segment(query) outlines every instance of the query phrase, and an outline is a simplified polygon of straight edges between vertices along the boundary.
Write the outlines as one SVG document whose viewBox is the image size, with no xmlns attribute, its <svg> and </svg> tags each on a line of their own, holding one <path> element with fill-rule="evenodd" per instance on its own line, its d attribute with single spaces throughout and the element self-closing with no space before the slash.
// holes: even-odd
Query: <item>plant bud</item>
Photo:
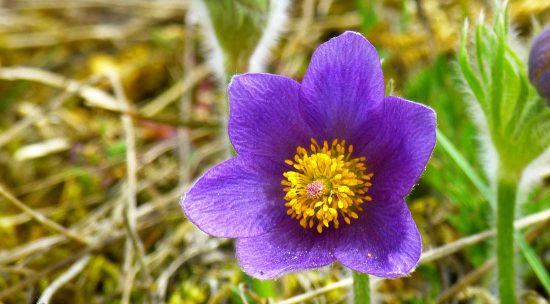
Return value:
<svg viewBox="0 0 550 304">
<path fill-rule="evenodd" d="M 529 58 L 529 78 L 532 83 L 537 89 L 540 94 L 550 102 L 550 26 L 547 26 L 539 36 L 534 40 Z"/>
</svg>

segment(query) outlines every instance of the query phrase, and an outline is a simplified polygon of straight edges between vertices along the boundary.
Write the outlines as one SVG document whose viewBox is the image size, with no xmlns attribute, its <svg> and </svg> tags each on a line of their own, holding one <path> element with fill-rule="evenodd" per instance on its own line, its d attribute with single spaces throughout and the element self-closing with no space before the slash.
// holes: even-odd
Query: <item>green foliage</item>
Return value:
<svg viewBox="0 0 550 304">
<path fill-rule="evenodd" d="M 273 283 L 273 281 L 267 280 L 259 280 L 251 277 L 245 274 L 245 281 L 257 295 L 258 295 L 265 298 L 272 297 L 276 296 L 275 289 Z"/>
<path fill-rule="evenodd" d="M 28 83 L 21 81 L 19 81 L 14 83 L 14 85 L 9 88 L 5 90 L 3 90 L 3 93 L 1 97 L 0 95 L 0 112 L 7 110 L 14 100 L 22 94 L 28 86 Z"/>
<path fill-rule="evenodd" d="M 472 234 L 488 228 L 487 218 L 491 208 L 496 209 L 496 202 L 495 197 L 487 183 L 480 174 L 479 166 L 472 166 L 476 161 L 476 152 L 473 148 L 474 129 L 468 121 L 460 118 L 466 113 L 461 105 L 459 93 L 452 88 L 457 86 L 452 83 L 452 69 L 449 69 L 449 62 L 440 56 L 433 65 L 422 71 L 408 81 L 405 90 L 405 95 L 409 98 L 422 101 L 435 108 L 437 112 L 439 129 L 437 135 L 438 142 L 433 160 L 424 178 L 431 186 L 441 192 L 453 203 L 459 206 L 455 214 L 450 215 L 450 222 L 464 235 Z M 522 254 L 529 257 L 527 261 L 542 283 L 548 275 L 534 251 L 527 243 L 523 242 L 520 247 Z M 481 265 L 488 257 L 486 245 L 478 245 L 465 250 L 474 265 Z M 538 207 L 528 213 L 540 211 L 548 208 L 547 204 L 539 201 L 527 206 Z"/>
<path fill-rule="evenodd" d="M 515 237 L 516 242 L 520 248 L 523 255 L 539 279 L 548 294 L 550 295 L 550 275 L 541 261 L 538 257 L 534 249 L 530 247 L 526 241 L 525 242 L 524 236 L 520 232 L 516 232 Z"/>
<path fill-rule="evenodd" d="M 113 143 L 108 146 L 106 151 L 106 155 L 109 160 L 118 160 L 123 159 L 126 153 L 126 144 L 124 140 L 123 139 L 117 141 Z"/>
<path fill-rule="evenodd" d="M 230 75 L 242 72 L 247 70 L 248 62 L 258 43 L 267 24 L 269 15 L 269 0 L 204 0 L 218 43 L 222 49 L 225 72 Z"/>
<path fill-rule="evenodd" d="M 440 130 L 437 135 L 439 144 L 455 161 L 476 186 L 478 190 L 489 202 L 493 209 L 497 208 L 496 198 L 487 185 L 485 185 L 481 178 L 458 151 L 454 146 Z M 535 252 L 524 239 L 522 232 L 516 231 L 513 239 L 518 243 L 520 249 L 523 255 L 549 294 L 550 294 L 550 276 L 541 261 L 537 256 Z"/>
<path fill-rule="evenodd" d="M 170 304 L 187 304 L 204 303 L 207 298 L 207 292 L 203 286 L 199 286 L 191 279 L 187 279 L 189 280 L 185 280 L 178 285 L 176 287 L 173 293 L 169 297 L 167 302 Z"/>
<path fill-rule="evenodd" d="M 238 287 L 234 286 L 233 285 L 230 289 L 230 295 L 231 303 L 237 304 L 241 304 L 254 303 L 254 301 L 248 296 L 241 291 Z"/>
<path fill-rule="evenodd" d="M 500 9 L 497 14 L 492 27 L 482 22 L 478 22 L 475 27 L 475 34 L 472 44 L 473 54 L 468 53 L 469 46 L 468 23 L 464 26 L 458 55 L 459 71 L 465 83 L 465 87 L 473 102 L 474 115 L 482 132 L 488 135 L 499 157 L 499 166 L 500 174 L 517 181 L 525 166 L 543 152 L 550 144 L 550 111 L 545 105 L 543 100 L 529 83 L 526 66 L 513 49 L 510 41 L 508 25 L 508 13 L 506 9 Z"/>
<path fill-rule="evenodd" d="M 442 131 L 437 131 L 437 140 L 439 144 L 449 155 L 464 172 L 476 187 L 481 194 L 486 197 L 491 205 L 495 208 L 495 199 L 493 194 L 490 189 L 481 178 L 469 164 L 447 137 L 443 133 Z"/>
<path fill-rule="evenodd" d="M 487 192 L 466 162 L 457 161 L 482 193 L 496 210 L 497 230 L 496 243 L 499 295 L 502 303 L 515 303 L 514 287 L 515 283 L 514 242 L 518 243 L 523 254 L 543 285 L 550 285 L 547 272 L 533 250 L 518 232 L 514 235 L 514 222 L 517 192 L 520 178 L 526 166 L 545 151 L 550 145 L 550 111 L 536 91 L 529 83 L 525 64 L 513 49 L 509 40 L 508 14 L 507 7 L 497 9 L 493 28 L 487 26 L 481 19 L 475 27 L 475 38 L 473 42 L 474 54 L 469 54 L 468 23 L 464 25 L 458 56 L 459 70 L 472 101 L 473 112 L 481 134 L 489 137 L 490 145 L 498 155 L 497 172 L 495 177 L 496 195 Z M 453 147 L 443 138 L 444 146 Z M 452 148 L 449 153 L 453 154 Z"/>
<path fill-rule="evenodd" d="M 361 26 L 362 32 L 367 33 L 377 24 L 378 20 L 378 16 L 376 10 L 376 1 L 362 0 L 356 0 L 357 8 L 361 18 Z"/>
<path fill-rule="evenodd" d="M 120 271 L 116 264 L 102 256 L 98 256 L 93 258 L 90 263 L 87 267 L 88 271 L 86 273 L 86 280 L 87 284 L 83 287 L 87 292 L 92 293 L 94 289 L 101 288 L 105 294 L 111 294 L 115 292 L 117 287 L 118 281 L 121 275 Z M 85 302 L 86 302 L 86 299 L 81 299 Z"/>
<path fill-rule="evenodd" d="M 471 170 L 465 170 L 463 164 L 476 164 L 477 162 L 474 140 L 475 129 L 471 122 L 462 118 L 466 115 L 466 110 L 462 103 L 460 92 L 456 89 L 457 84 L 454 78 L 451 59 L 441 56 L 435 60 L 433 64 L 417 73 L 405 83 L 404 94 L 407 98 L 428 104 L 436 110 L 438 125 L 438 142 L 433 156 L 423 177 L 424 182 L 436 191 L 441 200 L 450 202 L 455 208 L 452 213 L 448 215 L 449 221 L 460 235 L 470 235 L 489 228 L 489 220 L 490 208 L 482 194 L 478 189 L 479 184 L 487 192 L 486 181 L 479 176 L 479 166 L 467 165 Z M 466 253 L 474 265 L 481 265 L 486 259 L 488 250 L 487 244 L 480 244 L 467 249 Z M 470 178 L 478 175 L 478 180 Z"/>
<path fill-rule="evenodd" d="M 371 304 L 370 285 L 370 281 L 369 276 L 370 275 L 353 271 L 352 270 L 353 286 L 353 296 L 354 304 Z"/>
</svg>

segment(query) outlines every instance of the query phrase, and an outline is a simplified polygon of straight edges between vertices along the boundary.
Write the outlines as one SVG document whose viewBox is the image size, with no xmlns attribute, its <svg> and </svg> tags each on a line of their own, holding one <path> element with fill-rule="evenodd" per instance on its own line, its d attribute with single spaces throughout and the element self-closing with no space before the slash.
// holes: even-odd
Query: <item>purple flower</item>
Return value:
<svg viewBox="0 0 550 304">
<path fill-rule="evenodd" d="M 534 40 L 529 58 L 528 66 L 529 68 L 529 78 L 540 94 L 550 103 L 550 25 Z"/>
<path fill-rule="evenodd" d="M 410 273 L 418 262 L 421 252 L 421 237 L 404 200 L 423 171 L 435 145 L 435 112 L 428 107 L 394 96 L 384 97 L 384 79 L 377 50 L 359 33 L 347 32 L 321 45 L 314 53 L 302 83 L 278 75 L 250 73 L 233 77 L 229 89 L 230 106 L 229 135 L 238 155 L 212 168 L 202 176 L 180 201 L 187 217 L 203 231 L 218 237 L 237 238 L 237 257 L 244 271 L 257 278 L 274 278 L 288 272 L 321 267 L 337 261 L 354 270 L 382 277 L 398 277 Z"/>
</svg>

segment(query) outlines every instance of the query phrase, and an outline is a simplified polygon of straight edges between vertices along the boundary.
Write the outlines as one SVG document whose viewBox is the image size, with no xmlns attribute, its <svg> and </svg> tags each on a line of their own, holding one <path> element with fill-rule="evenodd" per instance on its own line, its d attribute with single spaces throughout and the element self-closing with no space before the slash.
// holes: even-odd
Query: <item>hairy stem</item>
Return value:
<svg viewBox="0 0 550 304">
<path fill-rule="evenodd" d="M 515 290 L 515 274 L 514 251 L 514 230 L 515 202 L 517 187 L 518 184 L 500 179 L 497 185 L 497 229 L 496 244 L 497 254 L 498 286 L 500 303 L 507 304 L 512 304 L 516 303 Z"/>
<path fill-rule="evenodd" d="M 353 295 L 354 299 L 353 304 L 371 304 L 370 294 L 369 275 L 353 271 Z"/>
</svg>

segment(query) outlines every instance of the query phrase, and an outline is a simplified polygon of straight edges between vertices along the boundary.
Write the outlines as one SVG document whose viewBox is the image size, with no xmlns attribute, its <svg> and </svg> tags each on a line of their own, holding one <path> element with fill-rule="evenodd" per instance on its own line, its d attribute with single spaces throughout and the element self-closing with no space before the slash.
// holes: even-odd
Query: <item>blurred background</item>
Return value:
<svg viewBox="0 0 550 304">
<path fill-rule="evenodd" d="M 284 301 L 288 303 L 342 303 L 349 299 L 349 272 L 337 264 L 317 270 L 288 275 L 273 282 L 259 282 L 243 274 L 235 260 L 233 241 L 208 237 L 186 220 L 179 207 L 178 198 L 199 174 L 226 157 L 225 121 L 225 83 L 207 61 L 209 53 L 200 13 L 190 9 L 190 0 L 65 0 L 0 0 L 0 303 L 35 303 L 39 297 L 50 303 L 258 303 Z M 275 44 L 263 70 L 299 79 L 303 76 L 313 50 L 324 41 L 346 30 L 359 31 L 376 46 L 382 58 L 386 84 L 396 94 L 432 106 L 438 113 L 438 127 L 482 177 L 475 129 L 469 118 L 456 71 L 456 52 L 465 18 L 475 21 L 483 10 L 486 20 L 491 20 L 493 3 L 489 0 L 306 0 L 290 2 L 284 32 Z M 425 251 L 489 229 L 494 220 L 488 203 L 449 153 L 437 146 L 426 172 L 407 200 L 422 234 Z M 421 265 L 410 277 L 376 282 L 376 298 L 384 303 L 491 303 L 495 277 L 492 243 L 489 239 Z M 510 19 L 517 36 L 517 52 L 526 59 L 534 33 L 550 20 L 550 0 L 518 0 L 509 2 Z M 520 295 L 524 303 L 547 303 L 548 293 L 522 255 L 518 255 L 522 283 Z M 546 269 L 550 269 L 550 224 L 547 220 L 524 231 L 527 242 Z M 550 192 L 548 181 L 531 194 L 519 214 L 527 214 L 550 208 Z M 246 71 L 236 67 L 227 74 Z M 236 1 L 245 6 L 248 1 Z"/>
</svg>

